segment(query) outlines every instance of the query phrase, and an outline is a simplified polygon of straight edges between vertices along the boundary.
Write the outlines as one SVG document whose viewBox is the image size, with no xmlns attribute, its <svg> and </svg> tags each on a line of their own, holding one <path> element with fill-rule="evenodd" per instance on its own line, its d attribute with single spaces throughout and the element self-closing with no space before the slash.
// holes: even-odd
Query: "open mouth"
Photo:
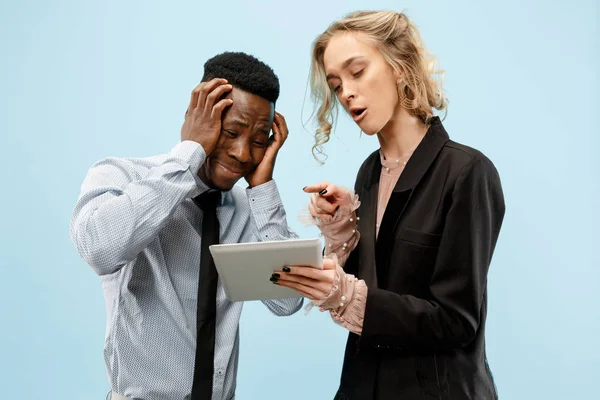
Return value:
<svg viewBox="0 0 600 400">
<path fill-rule="evenodd" d="M 366 108 L 354 108 L 350 110 L 351 112 L 352 117 L 355 122 L 359 122 L 358 121 L 363 119 L 366 114 L 367 110 Z"/>
</svg>

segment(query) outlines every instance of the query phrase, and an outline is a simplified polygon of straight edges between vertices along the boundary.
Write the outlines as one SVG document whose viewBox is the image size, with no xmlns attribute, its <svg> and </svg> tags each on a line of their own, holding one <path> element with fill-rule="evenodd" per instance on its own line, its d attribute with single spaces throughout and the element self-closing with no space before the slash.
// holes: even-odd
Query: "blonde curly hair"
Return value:
<svg viewBox="0 0 600 400">
<path fill-rule="evenodd" d="M 402 78 L 398 84 L 400 105 L 427 124 L 433 116 L 433 109 L 446 110 L 447 100 L 442 89 L 443 71 L 437 69 L 438 59 L 426 49 L 416 28 L 404 14 L 392 11 L 357 11 L 346 15 L 343 19 L 333 22 L 326 31 L 317 37 L 313 44 L 310 77 L 310 85 L 315 107 L 316 121 L 319 126 L 315 134 L 315 143 L 312 150 L 314 157 L 319 161 L 318 154 L 324 155 L 323 145 L 329 141 L 334 119 L 334 111 L 337 111 L 337 98 L 333 90 L 327 84 L 324 62 L 324 54 L 331 38 L 340 33 L 360 32 L 367 36 L 389 64 Z"/>
</svg>

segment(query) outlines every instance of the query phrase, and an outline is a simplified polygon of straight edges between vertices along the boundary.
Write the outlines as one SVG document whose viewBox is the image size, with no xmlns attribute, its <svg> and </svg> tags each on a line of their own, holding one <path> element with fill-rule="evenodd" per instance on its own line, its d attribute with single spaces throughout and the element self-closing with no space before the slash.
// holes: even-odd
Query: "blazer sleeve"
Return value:
<svg viewBox="0 0 600 400">
<path fill-rule="evenodd" d="M 462 347 L 470 343 L 476 335 L 480 324 L 481 310 L 487 283 L 487 274 L 504 215 L 505 208 L 500 179 L 494 165 L 482 155 L 473 159 L 461 170 L 453 188 L 452 203 L 447 214 L 430 284 L 431 299 L 424 299 L 375 288 L 369 288 L 367 298 L 363 329 L 359 350 L 374 347 L 395 350 L 441 350 Z"/>
</svg>

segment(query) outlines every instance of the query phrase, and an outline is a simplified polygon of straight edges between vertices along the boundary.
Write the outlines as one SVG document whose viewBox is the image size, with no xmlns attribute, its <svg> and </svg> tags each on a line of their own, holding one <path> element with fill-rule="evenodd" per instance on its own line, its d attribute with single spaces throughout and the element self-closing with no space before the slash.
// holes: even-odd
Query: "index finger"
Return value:
<svg viewBox="0 0 600 400">
<path fill-rule="evenodd" d="M 283 143 L 287 138 L 289 132 L 286 121 L 283 115 L 276 111 L 275 114 L 274 121 L 273 121 L 275 126 L 279 129 L 279 134 L 281 137 Z"/>
<path fill-rule="evenodd" d="M 225 79 L 219 78 L 215 78 L 209 81 L 201 83 L 195 90 L 199 91 L 197 102 L 194 106 L 199 109 L 204 109 L 206 104 L 206 100 L 209 94 L 219 86 L 228 84 L 228 81 Z"/>
<path fill-rule="evenodd" d="M 284 127 L 287 128 L 287 123 L 284 116 L 280 113 L 276 111 L 275 110 L 274 120 Z"/>
<path fill-rule="evenodd" d="M 200 82 L 193 90 L 191 94 L 190 103 L 188 107 L 188 112 L 186 112 L 186 114 L 191 110 L 197 107 L 199 99 L 200 93 L 203 87 L 212 82 L 219 81 L 223 81 L 223 83 L 227 83 L 228 82 L 224 79 L 216 78 L 208 82 Z"/>
<path fill-rule="evenodd" d="M 329 183 L 327 182 L 321 182 L 321 183 L 309 186 L 307 186 L 302 190 L 307 193 L 318 193 L 324 190 L 328 187 L 329 187 Z"/>
</svg>

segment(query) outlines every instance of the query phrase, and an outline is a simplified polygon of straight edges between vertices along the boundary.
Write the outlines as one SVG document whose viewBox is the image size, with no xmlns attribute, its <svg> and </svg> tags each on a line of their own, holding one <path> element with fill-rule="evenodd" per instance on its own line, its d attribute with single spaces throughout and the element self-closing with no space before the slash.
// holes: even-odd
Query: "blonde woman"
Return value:
<svg viewBox="0 0 600 400">
<path fill-rule="evenodd" d="M 355 12 L 332 24 L 314 42 L 311 77 L 313 93 L 318 103 L 317 119 L 319 124 L 314 151 L 318 153 L 331 134 L 334 107 L 340 104 L 366 135 L 376 137 L 380 147 L 364 161 L 358 173 L 353 193 L 339 186 L 325 182 L 303 189 L 312 196 L 310 211 L 326 240 L 326 262 L 324 271 L 290 265 L 272 276 L 274 283 L 297 290 L 350 331 L 337 399 L 363 400 L 368 399 L 496 399 L 497 395 L 486 357 L 484 336 L 487 308 L 487 273 L 503 219 L 505 207 L 500 179 L 492 162 L 479 151 L 451 140 L 433 110 L 444 111 L 446 104 L 434 59 L 425 49 L 416 28 L 404 14 L 393 12 Z"/>
</svg>

